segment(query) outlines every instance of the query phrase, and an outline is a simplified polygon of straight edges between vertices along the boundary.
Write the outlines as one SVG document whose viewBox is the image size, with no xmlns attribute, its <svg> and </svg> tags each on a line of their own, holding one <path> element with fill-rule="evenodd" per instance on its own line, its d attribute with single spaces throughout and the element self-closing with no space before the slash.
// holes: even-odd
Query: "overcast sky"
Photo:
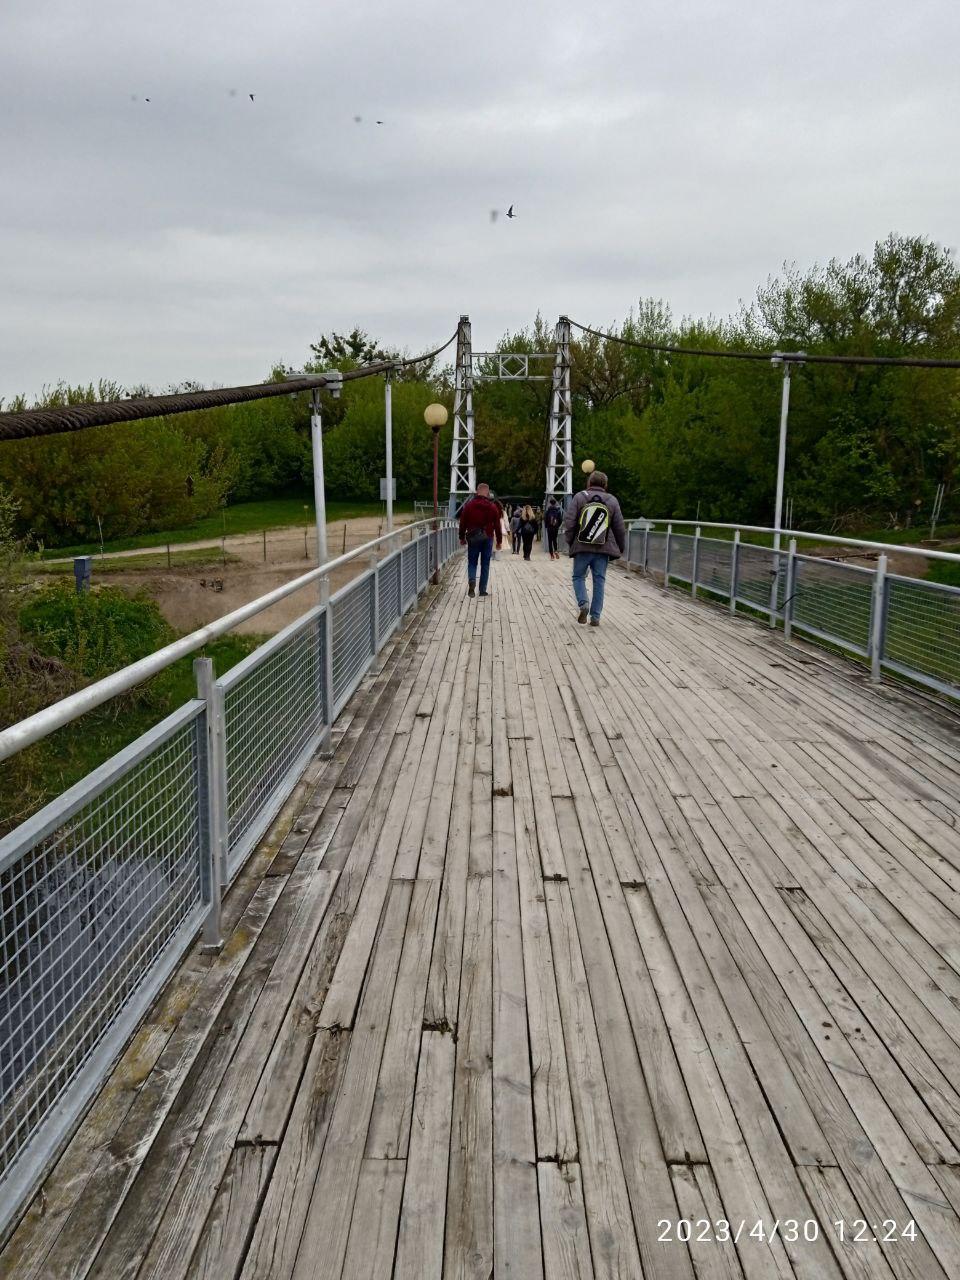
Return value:
<svg viewBox="0 0 960 1280">
<path fill-rule="evenodd" d="M 803 266 L 869 249 L 891 230 L 959 244 L 960 180 L 957 172 L 959 7 L 954 0 L 811 0 L 782 8 L 754 0 L 489 0 L 473 6 L 431 0 L 0 0 L 0 397 L 38 393 L 44 384 L 108 379 L 160 387 L 189 378 L 208 385 L 260 381 L 276 360 L 298 365 L 319 333 L 361 325 L 385 343 L 419 351 L 452 334 L 460 313 L 471 315 L 476 350 L 541 312 L 603 325 L 623 318 L 640 297 L 661 297 L 680 315 L 728 315 L 787 259 Z M 489 218 L 514 203 L 517 218 Z"/>
</svg>

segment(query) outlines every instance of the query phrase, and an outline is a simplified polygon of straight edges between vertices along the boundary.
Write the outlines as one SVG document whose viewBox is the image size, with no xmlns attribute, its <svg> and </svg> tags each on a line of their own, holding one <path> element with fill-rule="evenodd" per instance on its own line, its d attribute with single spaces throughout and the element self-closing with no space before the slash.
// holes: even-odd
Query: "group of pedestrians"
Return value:
<svg viewBox="0 0 960 1280">
<path fill-rule="evenodd" d="M 557 543 L 562 530 L 573 564 L 572 584 L 578 610 L 577 622 L 598 627 L 603 606 L 607 568 L 611 560 L 619 558 L 626 550 L 626 530 L 618 499 L 607 491 L 607 475 L 596 470 L 589 476 L 586 489 L 575 494 L 565 512 L 555 498 L 550 498 L 542 515 L 542 528 L 546 534 L 548 554 L 552 560 L 561 558 Z M 495 546 L 500 551 L 507 533 L 512 537 L 513 555 L 523 553 L 524 560 L 530 560 L 533 543 L 541 528 L 539 514 L 530 504 L 514 508 L 508 515 L 490 493 L 489 485 L 482 483 L 461 509 L 459 525 L 460 544 L 467 547 L 468 595 L 476 595 L 479 568 L 479 596 L 489 596 L 490 563 Z M 588 597 L 586 578 L 591 576 L 591 592 Z"/>
</svg>

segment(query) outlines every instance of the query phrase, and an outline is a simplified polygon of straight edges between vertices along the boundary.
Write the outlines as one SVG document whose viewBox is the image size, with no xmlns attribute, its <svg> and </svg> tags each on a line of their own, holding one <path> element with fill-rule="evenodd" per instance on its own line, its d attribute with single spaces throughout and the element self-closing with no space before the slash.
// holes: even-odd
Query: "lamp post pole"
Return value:
<svg viewBox="0 0 960 1280">
<path fill-rule="evenodd" d="M 439 478 L 439 438 L 441 429 L 448 419 L 448 413 L 444 405 L 431 403 L 424 412 L 424 420 L 431 429 L 433 440 L 433 508 L 434 518 L 433 523 L 434 557 L 435 570 L 431 580 L 436 585 L 439 581 L 439 539 L 438 528 L 439 506 L 438 492 Z"/>
<path fill-rule="evenodd" d="M 393 533 L 393 451 L 392 428 L 392 370 L 388 369 L 385 376 L 385 435 L 386 471 L 386 533 Z"/>
<path fill-rule="evenodd" d="M 782 366 L 782 389 L 774 520 L 774 572 L 771 590 L 770 621 L 771 628 L 776 626 L 778 599 L 783 503 L 785 479 L 786 448 L 789 412 L 791 377 L 791 365 L 794 358 L 800 361 L 805 353 L 801 352 L 790 358 L 786 358 L 784 353 L 775 352 L 770 361 L 774 367 Z"/>
</svg>

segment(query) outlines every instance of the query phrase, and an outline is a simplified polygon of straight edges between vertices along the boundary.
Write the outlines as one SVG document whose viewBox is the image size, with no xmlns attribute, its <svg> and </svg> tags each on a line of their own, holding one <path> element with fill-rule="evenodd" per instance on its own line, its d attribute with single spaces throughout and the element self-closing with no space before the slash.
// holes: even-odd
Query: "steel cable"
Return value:
<svg viewBox="0 0 960 1280">
<path fill-rule="evenodd" d="M 0 413 L 0 441 L 37 437 L 80 430 L 97 426 L 148 419 L 324 388 L 331 381 L 327 376 L 317 375 L 284 381 L 112 401 Z M 456 340 L 456 332 L 447 342 L 432 351 L 408 358 L 380 362 L 342 373 L 341 378 L 345 382 L 412 366 L 435 358 Z"/>
<path fill-rule="evenodd" d="M 942 359 L 915 357 L 897 357 L 828 355 L 799 352 L 744 352 L 724 350 L 693 348 L 657 343 L 646 343 L 603 332 L 570 320 L 571 326 L 585 333 L 629 347 L 660 353 L 758 361 L 780 361 L 799 364 L 806 363 L 866 365 L 930 368 L 960 369 L 960 359 Z"/>
</svg>

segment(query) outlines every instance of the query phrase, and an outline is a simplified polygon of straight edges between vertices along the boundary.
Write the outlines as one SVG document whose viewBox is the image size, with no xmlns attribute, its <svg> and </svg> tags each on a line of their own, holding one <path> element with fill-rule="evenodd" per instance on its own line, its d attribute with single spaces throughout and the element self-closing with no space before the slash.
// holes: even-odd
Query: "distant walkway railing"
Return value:
<svg viewBox="0 0 960 1280">
<path fill-rule="evenodd" d="M 772 626 L 781 626 L 788 640 L 794 631 L 868 662 L 875 681 L 886 671 L 960 700 L 960 587 L 888 572 L 890 553 L 960 565 L 960 555 L 928 548 L 894 545 L 792 530 L 781 531 L 785 542 L 779 550 L 745 539 L 743 535 L 775 533 L 771 528 L 676 521 L 654 524 L 637 520 L 629 529 L 627 561 L 645 571 L 662 575 L 665 585 L 680 584 L 728 603 L 732 612 L 743 610 L 766 618 Z M 797 551 L 798 539 L 819 545 L 855 548 L 877 559 L 875 568 Z M 704 536 L 703 529 L 726 530 L 728 537 Z M 693 533 L 676 532 L 676 526 L 693 529 Z"/>
<path fill-rule="evenodd" d="M 210 658 L 196 658 L 197 696 L 0 840 L 0 1234 L 12 1222 L 67 1138 L 128 1039 L 200 931 L 207 946 L 219 946 L 221 893 L 255 847 L 376 656 L 434 574 L 458 550 L 457 527 L 447 520 L 414 524 L 315 569 L 0 734 L 0 760 L 134 686 L 308 584 L 317 583 L 319 604 L 217 680 Z M 331 596 L 328 575 L 364 555 L 371 567 Z"/>
</svg>

